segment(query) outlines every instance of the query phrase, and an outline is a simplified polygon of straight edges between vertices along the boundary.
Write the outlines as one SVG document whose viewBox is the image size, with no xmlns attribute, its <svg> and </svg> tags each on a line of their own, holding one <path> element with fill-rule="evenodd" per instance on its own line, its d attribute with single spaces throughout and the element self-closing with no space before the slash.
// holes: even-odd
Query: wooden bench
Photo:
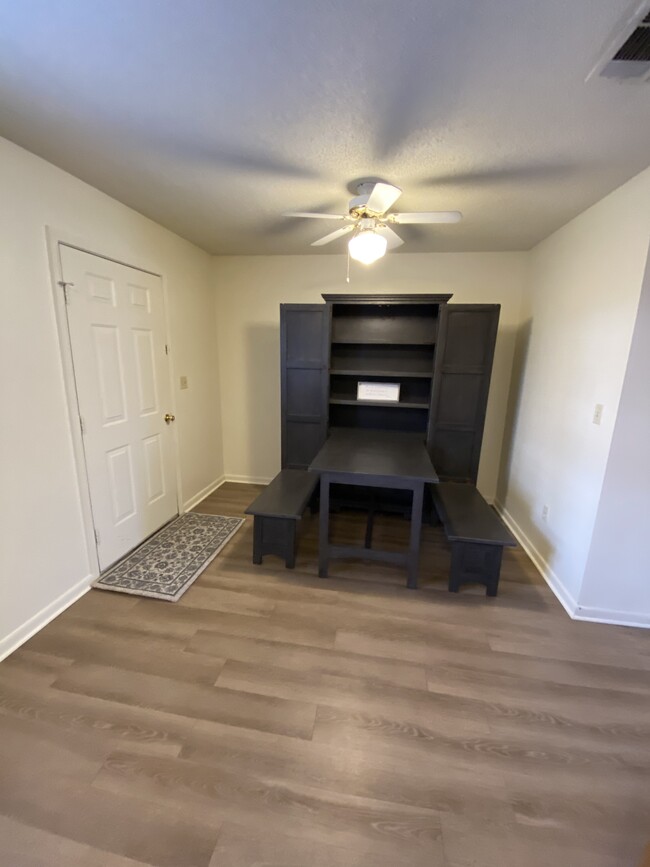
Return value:
<svg viewBox="0 0 650 867">
<path fill-rule="evenodd" d="M 286 568 L 294 568 L 297 542 L 297 525 L 307 507 L 319 480 L 319 474 L 299 469 L 283 469 L 245 511 L 254 516 L 254 534 L 253 563 L 260 565 L 265 554 L 272 554 L 285 558 Z"/>
<path fill-rule="evenodd" d="M 517 545 L 516 541 L 504 524 L 472 484 L 444 482 L 430 487 L 436 511 L 443 524 L 446 536 L 452 547 L 452 556 L 448 591 L 457 592 L 463 583 L 485 583 L 487 596 L 497 596 L 503 547 Z"/>
</svg>

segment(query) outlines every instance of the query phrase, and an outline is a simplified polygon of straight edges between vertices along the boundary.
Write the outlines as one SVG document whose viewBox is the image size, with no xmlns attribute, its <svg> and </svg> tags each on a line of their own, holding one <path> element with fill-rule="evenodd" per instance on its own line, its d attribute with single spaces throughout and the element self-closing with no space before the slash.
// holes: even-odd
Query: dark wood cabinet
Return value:
<svg viewBox="0 0 650 867">
<path fill-rule="evenodd" d="M 281 304 L 282 392 L 282 467 L 305 468 L 315 456 L 326 438 L 328 426 L 378 430 L 399 430 L 422 434 L 441 478 L 476 482 L 499 311 L 499 305 L 449 305 L 450 295 L 345 295 L 324 295 L 325 304 Z M 357 400 L 358 382 L 399 383 L 399 402 Z"/>
<path fill-rule="evenodd" d="M 429 451 L 440 477 L 447 480 L 476 482 L 478 471 L 500 307 L 499 305 L 480 305 L 450 304 L 441 309 L 440 322 L 440 339 L 437 345 L 429 430 L 427 441 Z"/>
<path fill-rule="evenodd" d="M 326 306 L 322 304 L 282 304 L 281 310 L 281 456 L 283 468 L 306 469 L 323 444 L 327 435 L 329 332 Z"/>
</svg>

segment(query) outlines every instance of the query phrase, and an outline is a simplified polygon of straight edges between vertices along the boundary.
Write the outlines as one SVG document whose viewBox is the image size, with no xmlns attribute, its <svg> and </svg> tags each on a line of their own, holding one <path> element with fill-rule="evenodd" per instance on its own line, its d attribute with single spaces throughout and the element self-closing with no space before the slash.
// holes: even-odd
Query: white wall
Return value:
<svg viewBox="0 0 650 867">
<path fill-rule="evenodd" d="M 529 280 L 510 404 L 512 427 L 505 472 L 498 495 L 506 516 L 569 611 L 575 611 L 587 563 L 637 311 L 650 236 L 650 170 L 646 170 L 575 219 L 531 251 Z M 601 426 L 591 423 L 596 403 L 605 405 Z M 550 509 L 547 523 L 542 520 L 542 508 L 546 504 Z"/>
<path fill-rule="evenodd" d="M 579 616 L 615 619 L 622 623 L 642 622 L 650 626 L 650 263 L 649 259 L 628 362 L 591 545 L 579 598 Z"/>
<path fill-rule="evenodd" d="M 183 501 L 188 501 L 222 475 L 222 452 L 214 321 L 215 303 L 210 271 L 210 256 L 137 213 L 15 145 L 0 138 L 0 287 L 2 308 L 0 318 L 1 432 L 0 477 L 0 656 L 86 587 L 90 570 L 84 539 L 46 248 L 45 225 L 83 239 L 89 249 L 162 273 L 168 286 L 172 357 L 176 374 L 189 376 L 188 391 L 175 390 Z"/>
<path fill-rule="evenodd" d="M 495 496 L 515 340 L 520 323 L 521 295 L 525 278 L 527 253 L 412 254 L 390 254 L 370 268 L 354 264 L 350 284 L 345 283 L 346 257 L 342 255 L 219 257 L 214 259 L 214 277 L 218 301 L 218 339 L 223 407 L 224 460 L 226 477 L 246 481 L 269 481 L 280 469 L 280 396 L 279 303 L 322 303 L 321 292 L 405 292 L 454 293 L 451 302 L 498 303 L 502 305 L 478 485 L 488 500 Z"/>
</svg>

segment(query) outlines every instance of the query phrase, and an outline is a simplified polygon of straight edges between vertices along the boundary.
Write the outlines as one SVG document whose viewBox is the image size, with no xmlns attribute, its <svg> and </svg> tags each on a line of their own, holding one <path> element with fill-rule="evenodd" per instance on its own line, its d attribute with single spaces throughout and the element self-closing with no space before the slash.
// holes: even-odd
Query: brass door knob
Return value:
<svg viewBox="0 0 650 867">
<path fill-rule="evenodd" d="M 164 415 L 164 419 L 167 424 L 169 424 L 174 421 L 175 421 L 175 415 L 168 413 Z"/>
</svg>

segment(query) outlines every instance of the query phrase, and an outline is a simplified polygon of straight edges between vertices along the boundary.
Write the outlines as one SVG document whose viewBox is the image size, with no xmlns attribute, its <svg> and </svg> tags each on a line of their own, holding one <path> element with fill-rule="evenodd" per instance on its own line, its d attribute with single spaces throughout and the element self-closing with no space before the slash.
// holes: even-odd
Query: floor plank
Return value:
<svg viewBox="0 0 650 867">
<path fill-rule="evenodd" d="M 101 698 L 124 704 L 164 711 L 195 719 L 210 720 L 304 738 L 311 738 L 316 709 L 315 705 L 304 701 L 283 699 L 218 687 L 213 687 L 92 664 L 75 663 L 53 683 L 53 689 Z"/>
<path fill-rule="evenodd" d="M 217 840 L 218 828 L 195 820 L 192 816 L 142 800 L 113 796 L 94 787 L 93 782 L 104 762 L 98 754 L 104 747 L 98 746 L 95 755 L 89 755 L 88 745 L 60 735 L 52 739 L 39 739 L 33 726 L 9 726 L 4 719 L 0 741 L 0 813 L 47 832 L 98 849 L 160 867 L 202 867 L 208 862 Z"/>
<path fill-rule="evenodd" d="M 315 648 L 283 642 L 273 642 L 260 639 L 225 635 L 211 631 L 198 630 L 185 649 L 189 652 L 215 656 L 222 659 L 226 653 L 229 660 L 263 666 L 271 663 L 275 666 L 316 676 L 322 674 L 363 677 L 379 683 L 427 689 L 427 674 L 424 667 L 389 659 L 376 658 L 323 648 Z"/>
<path fill-rule="evenodd" d="M 374 850 L 369 851 L 357 848 L 341 847 L 328 844 L 316 844 L 311 840 L 297 837 L 292 834 L 293 828 L 288 822 L 287 827 L 260 830 L 247 826 L 225 823 L 209 867 L 308 867 L 377 867 L 396 867 L 396 863 L 407 863 L 409 867 L 445 867 L 446 862 L 440 849 L 435 853 L 428 852 L 423 858 L 416 857 L 412 851 L 408 853 L 408 862 L 397 862 L 389 852 L 384 855 Z"/>
<path fill-rule="evenodd" d="M 117 855 L 34 827 L 28 826 L 4 816 L 0 816 L 0 830 L 1 850 L 4 863 L 16 867 L 62 867 L 73 865 L 84 865 L 84 867 L 142 867 L 145 862 Z"/>
<path fill-rule="evenodd" d="M 170 806 L 182 803 L 191 806 L 193 815 L 206 824 L 221 820 L 272 828 L 276 820 L 292 822 L 296 834 L 320 844 L 359 847 L 365 850 L 406 855 L 411 851 L 417 859 L 429 853 L 441 853 L 440 819 L 437 812 L 418 807 L 332 791 L 303 783 L 285 784 L 256 771 L 229 770 L 191 761 L 122 753 L 109 756 L 93 784 L 114 794 L 143 798 Z"/>
</svg>

